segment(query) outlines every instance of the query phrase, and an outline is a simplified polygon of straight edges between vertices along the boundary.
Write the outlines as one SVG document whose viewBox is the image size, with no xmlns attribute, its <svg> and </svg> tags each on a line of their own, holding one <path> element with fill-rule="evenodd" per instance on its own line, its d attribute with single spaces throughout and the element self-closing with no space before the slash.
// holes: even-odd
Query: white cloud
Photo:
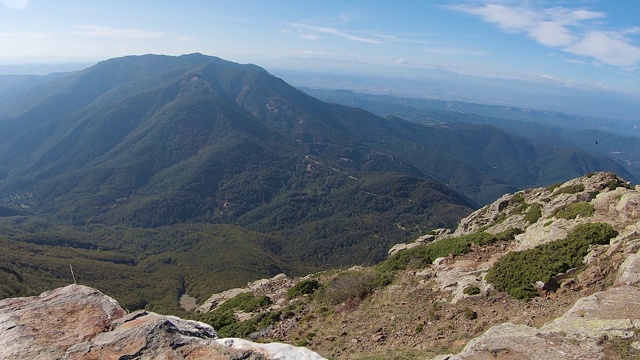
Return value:
<svg viewBox="0 0 640 360">
<path fill-rule="evenodd" d="M 629 69 L 640 63 L 640 47 L 627 37 L 630 35 L 640 33 L 640 27 L 636 27 L 615 31 L 605 29 L 606 24 L 599 19 L 605 19 L 607 14 L 586 9 L 557 7 L 545 8 L 538 8 L 500 4 L 489 4 L 477 5 L 454 5 L 447 8 L 476 16 L 508 33 L 523 33 L 541 44 L 551 48 L 559 49 L 565 52 L 593 59 L 605 64 L 612 65 Z"/>
<path fill-rule="evenodd" d="M 563 58 L 562 60 L 569 63 L 578 64 L 583 65 L 588 63 L 582 60 L 575 59 L 571 59 Z"/>
<path fill-rule="evenodd" d="M 311 40 L 316 40 L 320 38 L 321 38 L 321 36 L 317 34 L 313 33 L 306 33 L 300 32 L 299 35 L 299 37 L 304 39 Z"/>
<path fill-rule="evenodd" d="M 578 55 L 591 57 L 603 63 L 624 67 L 628 66 L 632 66 L 640 62 L 640 47 L 630 44 L 627 39 L 621 38 L 616 34 L 609 34 L 604 32 L 590 31 L 577 43 L 565 49 L 565 51 Z"/>
<path fill-rule="evenodd" d="M 0 3 L 6 7 L 10 8 L 11 9 L 17 9 L 15 10 L 23 9 L 27 7 L 29 3 L 29 0 L 0 0 Z"/>
<path fill-rule="evenodd" d="M 156 38 L 163 37 L 166 35 L 161 32 L 153 32 L 140 29 L 117 29 L 109 27 L 85 25 L 74 27 L 79 30 L 73 33 L 87 36 L 107 38 L 128 38 L 133 39 Z"/>
<path fill-rule="evenodd" d="M 568 29 L 558 22 L 550 21 L 542 21 L 530 30 L 528 35 L 537 41 L 542 44 L 549 47 L 560 47 L 572 44 L 577 39 Z"/>
<path fill-rule="evenodd" d="M 341 37 L 350 40 L 367 43 L 376 44 L 381 44 L 381 41 L 373 38 L 362 37 L 344 32 L 335 28 L 314 26 L 305 24 L 297 23 L 292 23 L 291 26 L 297 28 L 306 30 L 312 33 L 320 33 L 333 35 Z"/>
</svg>

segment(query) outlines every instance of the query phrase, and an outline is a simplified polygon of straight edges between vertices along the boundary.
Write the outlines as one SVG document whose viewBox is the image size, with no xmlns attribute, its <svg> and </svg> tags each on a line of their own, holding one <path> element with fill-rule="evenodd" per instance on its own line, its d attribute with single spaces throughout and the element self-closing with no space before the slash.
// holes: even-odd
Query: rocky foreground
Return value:
<svg viewBox="0 0 640 360">
<path fill-rule="evenodd" d="M 128 313 L 113 299 L 94 289 L 79 285 L 71 285 L 46 292 L 36 297 L 14 298 L 0 301 L 0 359 L 14 360 L 83 359 L 164 359 L 168 360 L 179 359 L 301 359 L 324 359 L 308 349 L 277 343 L 259 344 L 240 339 L 220 338 L 211 326 L 199 322 L 142 311 Z"/>
</svg>

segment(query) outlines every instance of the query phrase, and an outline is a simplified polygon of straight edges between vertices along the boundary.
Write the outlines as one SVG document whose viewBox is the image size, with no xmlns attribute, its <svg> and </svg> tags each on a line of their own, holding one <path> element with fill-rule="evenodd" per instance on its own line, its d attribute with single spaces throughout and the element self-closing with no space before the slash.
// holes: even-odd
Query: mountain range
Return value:
<svg viewBox="0 0 640 360">
<path fill-rule="evenodd" d="M 236 64 L 199 53 L 176 57 L 152 55 L 124 57 L 105 61 L 80 71 L 37 82 L 20 82 L 20 89 L 0 103 L 0 210 L 3 277 L 14 282 L 3 291 L 11 295 L 40 291 L 47 283 L 64 281 L 69 263 L 81 260 L 82 274 L 89 285 L 102 282 L 107 293 L 126 297 L 123 305 L 133 308 L 166 305 L 170 312 L 177 308 L 176 298 L 186 291 L 200 299 L 208 293 L 282 271 L 297 273 L 332 267 L 374 263 L 383 259 L 389 247 L 440 227 L 450 227 L 474 209 L 507 193 L 537 185 L 546 185 L 595 171 L 612 171 L 629 180 L 634 177 L 613 159 L 581 150 L 540 143 L 486 124 L 453 123 L 417 123 L 397 117 L 381 117 L 361 109 L 323 102 L 291 86 L 257 66 Z M 104 274 L 120 274 L 129 282 L 122 284 Z M 211 285 L 210 278 L 222 274 L 223 281 Z"/>
</svg>

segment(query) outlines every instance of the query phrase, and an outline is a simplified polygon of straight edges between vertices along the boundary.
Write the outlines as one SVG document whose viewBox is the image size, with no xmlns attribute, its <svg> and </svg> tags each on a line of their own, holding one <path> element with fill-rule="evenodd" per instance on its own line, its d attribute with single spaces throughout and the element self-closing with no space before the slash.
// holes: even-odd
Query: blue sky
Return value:
<svg viewBox="0 0 640 360">
<path fill-rule="evenodd" d="M 237 0 L 233 1 L 115 0 L 0 0 L 0 64 L 86 62 L 126 55 L 151 53 L 175 55 L 198 52 L 244 63 L 251 62 L 268 68 L 415 77 L 434 69 L 482 76 L 524 79 L 640 93 L 640 0 L 515 1 L 443 1 L 373 1 Z"/>
</svg>

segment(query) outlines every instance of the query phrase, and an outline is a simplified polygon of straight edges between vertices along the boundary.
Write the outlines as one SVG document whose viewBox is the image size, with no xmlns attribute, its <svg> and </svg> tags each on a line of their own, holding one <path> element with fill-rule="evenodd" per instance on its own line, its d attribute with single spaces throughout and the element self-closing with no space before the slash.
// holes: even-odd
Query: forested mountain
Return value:
<svg viewBox="0 0 640 360">
<path fill-rule="evenodd" d="M 410 98 L 359 93 L 345 90 L 311 89 L 302 89 L 311 95 L 328 102 L 359 107 L 381 116 L 397 116 L 408 120 L 425 124 L 444 123 L 464 123 L 494 126 L 511 134 L 548 146 L 561 149 L 585 151 L 597 157 L 609 157 L 615 160 L 633 176 L 632 180 L 640 178 L 640 121 L 602 118 L 576 115 L 515 107 L 488 105 L 443 100 Z"/>
<path fill-rule="evenodd" d="M 127 286 L 143 289 L 167 289 L 163 302 L 186 290 L 200 297 L 215 287 L 220 288 L 281 271 L 302 272 L 322 268 L 370 263 L 383 259 L 390 245 L 409 240 L 436 227 L 451 227 L 474 208 L 517 189 L 564 180 L 592 171 L 607 170 L 631 179 L 622 167 L 608 158 L 536 144 L 493 127 L 464 124 L 426 125 L 395 118 L 383 118 L 360 109 L 322 102 L 294 88 L 255 65 L 241 65 L 198 54 L 175 57 L 148 55 L 113 59 L 37 86 L 0 105 L 0 199 L 2 262 L 8 276 L 30 280 L 37 292 L 45 279 L 65 279 L 70 259 L 86 259 L 84 274 L 92 282 L 105 282 L 108 292 L 122 294 Z M 141 307 L 158 299 L 141 290 L 125 303 Z M 125 275 L 132 283 L 124 286 L 105 278 L 104 273 Z M 242 265 L 248 256 L 261 264 L 251 268 Z M 225 279 L 216 285 L 209 279 L 222 274 Z"/>
</svg>

